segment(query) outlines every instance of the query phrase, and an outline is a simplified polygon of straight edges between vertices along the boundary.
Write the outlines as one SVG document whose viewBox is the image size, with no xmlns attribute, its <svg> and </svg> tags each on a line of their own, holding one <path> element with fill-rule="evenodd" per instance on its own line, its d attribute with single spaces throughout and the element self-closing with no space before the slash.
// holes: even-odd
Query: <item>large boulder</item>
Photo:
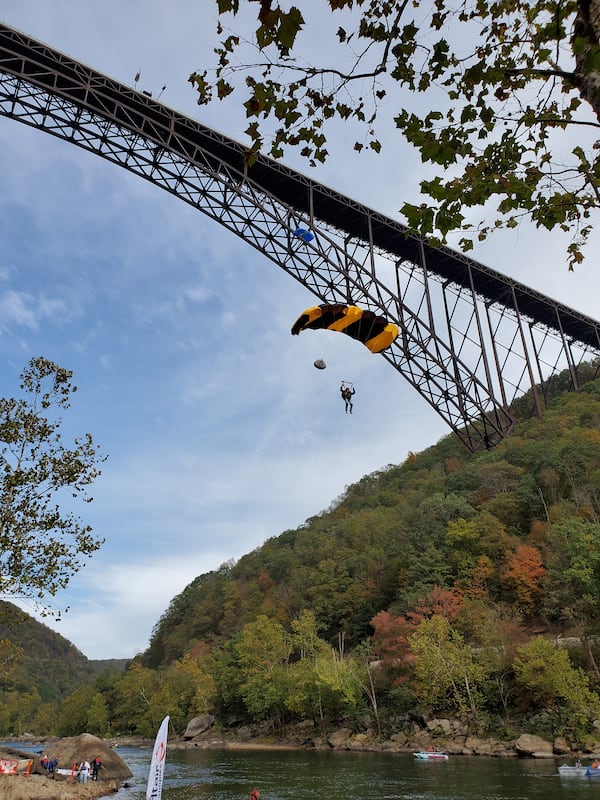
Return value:
<svg viewBox="0 0 600 800">
<path fill-rule="evenodd" d="M 48 744 L 44 752 L 50 759 L 57 755 L 59 760 L 58 767 L 64 769 L 71 768 L 74 764 L 79 765 L 81 761 L 86 760 L 91 764 L 96 757 L 100 757 L 102 765 L 99 772 L 100 781 L 113 780 L 121 781 L 132 777 L 132 772 L 115 750 L 110 747 L 101 739 L 86 732 L 78 736 L 54 740 Z M 32 772 L 39 774 L 47 773 L 41 766 L 39 755 L 34 760 Z"/>
<path fill-rule="evenodd" d="M 330 734 L 328 738 L 328 742 L 331 747 L 335 749 L 348 749 L 349 740 L 352 735 L 352 731 L 346 728 L 342 728 Z"/>
<path fill-rule="evenodd" d="M 451 722 L 447 719 L 436 719 L 438 718 L 427 721 L 426 726 L 430 733 L 437 733 L 441 732 L 445 735 L 449 735 L 451 728 Z"/>
<path fill-rule="evenodd" d="M 519 756 L 539 758 L 549 758 L 553 756 L 553 747 L 552 743 L 545 740 L 538 736 L 529 734 L 523 734 L 515 741 L 515 748 Z"/>
<path fill-rule="evenodd" d="M 554 739 L 553 746 L 553 750 L 555 754 L 560 755 L 567 755 L 571 753 L 572 749 L 565 737 L 559 736 Z"/>
<path fill-rule="evenodd" d="M 189 740 L 197 737 L 205 733 L 211 729 L 214 724 L 214 716 L 208 714 L 204 714 L 191 719 L 183 735 L 184 740 Z"/>
</svg>

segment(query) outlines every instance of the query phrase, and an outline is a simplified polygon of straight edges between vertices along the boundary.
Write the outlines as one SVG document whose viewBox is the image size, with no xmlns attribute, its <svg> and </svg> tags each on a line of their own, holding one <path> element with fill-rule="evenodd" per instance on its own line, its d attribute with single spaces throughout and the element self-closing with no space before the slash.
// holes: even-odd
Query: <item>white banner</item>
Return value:
<svg viewBox="0 0 600 800">
<path fill-rule="evenodd" d="M 156 737 L 152 756 L 146 796 L 146 800 L 160 800 L 162 792 L 162 788 L 166 756 L 169 716 L 166 716 L 162 722 Z"/>
</svg>

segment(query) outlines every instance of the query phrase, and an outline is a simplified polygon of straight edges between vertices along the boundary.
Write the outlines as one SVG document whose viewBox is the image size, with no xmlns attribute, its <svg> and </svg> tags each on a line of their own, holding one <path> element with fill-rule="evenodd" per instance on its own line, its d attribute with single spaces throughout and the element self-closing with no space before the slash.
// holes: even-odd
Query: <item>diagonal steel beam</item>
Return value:
<svg viewBox="0 0 600 800">
<path fill-rule="evenodd" d="M 526 390 L 535 392 L 534 366 L 542 382 L 564 362 L 570 367 L 573 387 L 577 386 L 577 369 L 581 362 L 600 353 L 600 324 L 448 248 L 435 248 L 392 220 L 262 155 L 251 167 L 246 166 L 244 146 L 138 92 L 107 77 L 20 32 L 0 23 L 0 113 L 99 155 L 175 195 L 244 240 L 284 270 L 323 302 L 351 302 L 380 312 L 399 325 L 402 334 L 382 355 L 432 406 L 470 450 L 496 445 L 512 429 L 511 403 Z M 300 229 L 310 230 L 314 237 L 308 241 L 294 233 Z"/>
</svg>

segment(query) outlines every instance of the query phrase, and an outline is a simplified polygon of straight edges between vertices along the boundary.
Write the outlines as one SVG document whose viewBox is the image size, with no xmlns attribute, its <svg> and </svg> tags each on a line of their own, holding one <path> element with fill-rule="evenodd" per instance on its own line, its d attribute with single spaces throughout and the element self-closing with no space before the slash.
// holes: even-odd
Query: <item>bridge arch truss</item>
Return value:
<svg viewBox="0 0 600 800">
<path fill-rule="evenodd" d="M 550 380 L 557 370 L 568 368 L 570 390 L 578 387 L 581 364 L 598 362 L 600 351 L 599 323 L 447 247 L 434 248 L 395 221 L 262 155 L 248 168 L 243 145 L 163 105 L 147 94 L 120 83 L 0 22 L 0 114 L 58 137 L 116 164 L 170 192 L 243 239 L 302 284 L 323 303 L 350 302 L 381 313 L 400 327 L 401 335 L 382 355 L 429 403 L 470 450 L 494 446 L 510 432 L 515 422 L 510 408 L 518 397 L 528 392 L 532 413 L 541 414 L 548 399 Z M 308 229 L 314 236 L 308 242 L 293 232 Z"/>
</svg>

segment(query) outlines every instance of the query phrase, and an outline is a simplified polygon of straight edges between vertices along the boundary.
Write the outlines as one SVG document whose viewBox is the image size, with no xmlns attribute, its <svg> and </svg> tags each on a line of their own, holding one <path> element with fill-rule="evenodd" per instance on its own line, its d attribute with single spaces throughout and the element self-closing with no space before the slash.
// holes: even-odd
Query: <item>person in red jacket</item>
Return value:
<svg viewBox="0 0 600 800">
<path fill-rule="evenodd" d="M 101 767 L 101 761 L 100 757 L 95 757 L 92 763 L 92 780 L 98 781 L 99 777 L 99 771 Z"/>
</svg>

